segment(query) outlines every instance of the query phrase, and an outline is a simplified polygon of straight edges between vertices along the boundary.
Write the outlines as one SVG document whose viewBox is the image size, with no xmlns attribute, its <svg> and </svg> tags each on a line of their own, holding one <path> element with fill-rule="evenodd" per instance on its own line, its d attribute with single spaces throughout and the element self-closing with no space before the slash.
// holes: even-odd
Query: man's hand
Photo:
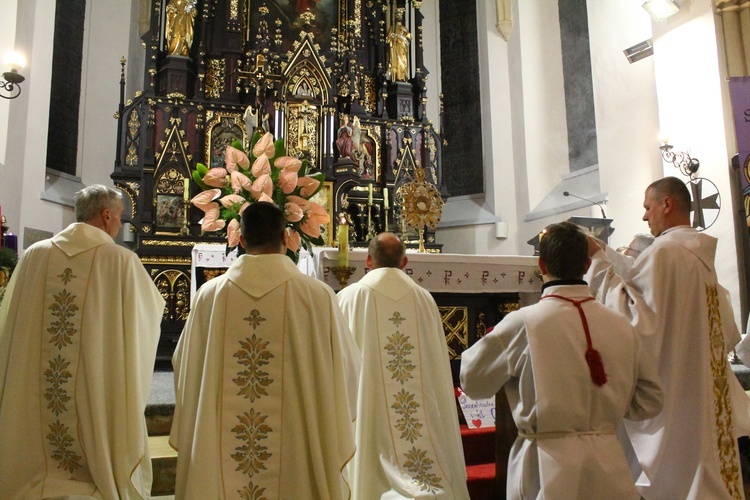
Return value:
<svg viewBox="0 0 750 500">
<path fill-rule="evenodd" d="M 593 236 L 589 235 L 588 238 L 588 256 L 591 257 L 597 252 L 605 249 L 605 243 L 598 239 Z"/>
</svg>

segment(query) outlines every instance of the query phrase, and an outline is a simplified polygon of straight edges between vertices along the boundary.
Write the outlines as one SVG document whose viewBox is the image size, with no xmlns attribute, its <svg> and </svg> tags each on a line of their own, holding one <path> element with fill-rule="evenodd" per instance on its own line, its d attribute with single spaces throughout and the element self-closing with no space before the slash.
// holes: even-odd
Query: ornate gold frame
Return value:
<svg viewBox="0 0 750 500">
<path fill-rule="evenodd" d="M 334 237 L 333 230 L 333 209 L 334 203 L 333 182 L 324 182 L 324 184 L 320 191 L 314 196 L 310 200 L 324 207 L 329 215 L 329 222 L 324 227 L 322 234 L 324 242 L 324 246 L 333 246 Z"/>
<path fill-rule="evenodd" d="M 219 127 L 224 127 L 231 128 L 238 127 L 241 132 L 241 136 L 234 137 L 244 145 L 247 141 L 247 133 L 241 113 L 219 112 L 207 111 L 206 116 L 206 134 L 205 139 L 204 162 L 209 168 L 213 166 L 215 167 L 221 165 L 212 164 L 212 158 L 211 153 L 215 146 L 221 149 L 221 162 L 223 165 L 223 150 L 226 145 L 214 144 L 218 134 L 220 132 Z"/>
</svg>

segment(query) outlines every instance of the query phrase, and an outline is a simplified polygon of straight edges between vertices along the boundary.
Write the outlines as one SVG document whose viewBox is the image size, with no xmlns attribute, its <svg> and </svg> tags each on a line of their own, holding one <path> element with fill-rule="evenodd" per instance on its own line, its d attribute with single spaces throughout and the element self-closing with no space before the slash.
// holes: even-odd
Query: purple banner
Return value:
<svg viewBox="0 0 750 500">
<path fill-rule="evenodd" d="M 740 171 L 742 183 L 743 203 L 745 207 L 746 221 L 750 227 L 750 161 L 750 117 L 750 77 L 731 77 L 729 80 L 729 87 L 734 119 L 737 145 L 739 157 Z"/>
</svg>

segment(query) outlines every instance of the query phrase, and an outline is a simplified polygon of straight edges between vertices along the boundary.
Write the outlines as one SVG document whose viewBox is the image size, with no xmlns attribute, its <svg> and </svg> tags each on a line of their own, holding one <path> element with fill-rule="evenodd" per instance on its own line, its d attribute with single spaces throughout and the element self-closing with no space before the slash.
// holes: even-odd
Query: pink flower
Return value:
<svg viewBox="0 0 750 500">
<path fill-rule="evenodd" d="M 246 170 L 249 166 L 249 159 L 245 153 L 231 146 L 227 146 L 225 152 L 225 159 L 226 167 L 229 172 L 233 172 L 237 170 L 237 166 L 239 166 Z"/>
<path fill-rule="evenodd" d="M 210 203 L 221 195 L 221 189 L 211 189 L 200 193 L 191 199 L 192 204 L 205 212 L 214 205 L 214 203 Z"/>
<path fill-rule="evenodd" d="M 300 229 L 306 234 L 312 238 L 317 238 L 320 236 L 321 232 L 320 226 L 329 222 L 330 219 L 328 214 L 323 207 L 313 202 L 309 202 L 310 210 L 305 212 L 305 217 L 304 222 L 300 225 Z"/>
<path fill-rule="evenodd" d="M 224 220 L 219 218 L 220 211 L 218 203 L 213 202 L 208 210 L 206 210 L 205 215 L 201 222 L 201 229 L 204 231 L 216 231 L 224 228 L 226 223 Z"/>
<path fill-rule="evenodd" d="M 273 182 L 269 174 L 263 174 L 254 181 L 250 187 L 250 191 L 252 195 L 256 200 L 260 200 L 262 193 L 269 197 L 271 197 L 273 192 Z"/>
<path fill-rule="evenodd" d="M 310 209 L 310 203 L 307 199 L 297 196 L 288 196 L 286 201 L 293 203 L 301 208 L 304 213 Z"/>
<path fill-rule="evenodd" d="M 244 197 L 235 194 L 231 194 L 223 197 L 218 201 L 225 207 L 230 209 L 237 205 L 242 205 L 247 202 Z"/>
<path fill-rule="evenodd" d="M 301 237 L 299 233 L 295 230 L 289 227 L 286 228 L 287 240 L 287 248 L 295 253 L 299 250 L 301 242 Z"/>
<path fill-rule="evenodd" d="M 265 202 L 274 203 L 272 198 L 268 195 L 264 193 L 261 193 L 260 197 L 258 200 L 258 201 Z"/>
<path fill-rule="evenodd" d="M 227 177 L 228 174 L 226 169 L 222 168 L 211 168 L 206 174 L 203 179 L 204 183 L 210 186 L 218 188 L 222 188 L 226 187 L 229 183 Z"/>
<path fill-rule="evenodd" d="M 241 216 L 244 211 L 250 204 L 249 202 L 245 202 L 240 208 L 238 213 L 239 213 Z"/>
<path fill-rule="evenodd" d="M 320 185 L 320 181 L 314 178 L 308 177 L 300 177 L 297 181 L 297 185 L 301 187 L 300 192 L 300 196 L 308 198 L 313 195 Z"/>
<path fill-rule="evenodd" d="M 287 202 L 285 206 L 286 220 L 289 222 L 297 222 L 301 220 L 304 215 L 303 209 L 296 204 L 291 202 Z"/>
<path fill-rule="evenodd" d="M 257 157 L 252 166 L 251 171 L 252 175 L 257 178 L 264 174 L 269 174 L 270 176 L 271 170 L 270 163 L 268 157 L 264 154 Z"/>
<path fill-rule="evenodd" d="M 249 178 L 245 175 L 237 171 L 231 171 L 231 178 L 232 188 L 235 194 L 239 194 L 242 189 L 249 191 L 251 190 L 252 183 Z"/>
<path fill-rule="evenodd" d="M 287 156 L 276 158 L 274 163 L 277 168 L 283 169 L 289 171 L 298 172 L 302 165 L 302 161 L 295 157 Z"/>
<path fill-rule="evenodd" d="M 284 194 L 288 194 L 292 193 L 295 189 L 298 183 L 297 173 L 292 171 L 283 170 L 279 175 L 279 185 L 284 193 Z"/>
<path fill-rule="evenodd" d="M 232 219 L 229 223 L 227 227 L 227 243 L 228 247 L 233 247 L 237 246 L 240 242 L 240 222 L 236 219 Z"/>
<path fill-rule="evenodd" d="M 273 158 L 275 151 L 274 143 L 272 134 L 269 132 L 264 135 L 257 141 L 253 147 L 252 152 L 253 156 L 258 157 L 265 153 L 269 158 Z"/>
</svg>

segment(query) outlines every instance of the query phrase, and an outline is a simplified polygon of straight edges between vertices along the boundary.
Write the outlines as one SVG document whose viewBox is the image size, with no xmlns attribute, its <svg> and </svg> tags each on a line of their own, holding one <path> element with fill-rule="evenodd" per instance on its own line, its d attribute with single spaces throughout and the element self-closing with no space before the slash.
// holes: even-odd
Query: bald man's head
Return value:
<svg viewBox="0 0 750 500">
<path fill-rule="evenodd" d="M 368 249 L 369 265 L 371 269 L 375 269 L 383 267 L 388 267 L 401 269 L 406 264 L 405 257 L 406 246 L 396 234 L 388 232 L 384 232 L 379 234 L 370 241 Z"/>
</svg>

